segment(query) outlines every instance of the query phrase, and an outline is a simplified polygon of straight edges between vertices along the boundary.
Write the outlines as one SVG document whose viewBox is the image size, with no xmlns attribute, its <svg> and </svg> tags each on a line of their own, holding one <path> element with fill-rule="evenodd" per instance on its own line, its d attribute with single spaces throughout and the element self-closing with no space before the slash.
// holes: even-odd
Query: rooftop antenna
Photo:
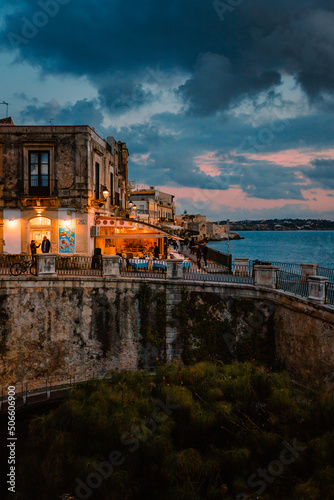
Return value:
<svg viewBox="0 0 334 500">
<path fill-rule="evenodd" d="M 9 104 L 4 101 L 3 100 L 0 104 L 6 105 L 6 118 L 8 118 L 8 108 Z"/>
</svg>

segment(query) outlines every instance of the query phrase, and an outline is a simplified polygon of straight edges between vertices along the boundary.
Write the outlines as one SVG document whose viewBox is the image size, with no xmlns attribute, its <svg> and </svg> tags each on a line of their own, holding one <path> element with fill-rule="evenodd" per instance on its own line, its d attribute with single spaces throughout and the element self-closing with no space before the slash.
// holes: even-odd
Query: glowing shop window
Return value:
<svg viewBox="0 0 334 500">
<path fill-rule="evenodd" d="M 51 224 L 51 220 L 45 217 L 43 217 L 39 216 L 41 217 L 36 217 L 30 220 L 29 224 L 34 227 L 38 226 L 50 226 Z"/>
</svg>

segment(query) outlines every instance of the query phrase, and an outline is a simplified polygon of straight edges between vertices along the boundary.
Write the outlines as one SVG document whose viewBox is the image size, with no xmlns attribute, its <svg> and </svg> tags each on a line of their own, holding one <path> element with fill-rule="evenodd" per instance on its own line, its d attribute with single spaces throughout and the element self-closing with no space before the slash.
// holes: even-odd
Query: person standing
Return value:
<svg viewBox="0 0 334 500">
<path fill-rule="evenodd" d="M 44 236 L 41 247 L 42 253 L 49 253 L 50 249 L 50 242 L 46 235 Z"/>
<path fill-rule="evenodd" d="M 204 242 L 203 245 L 202 253 L 204 261 L 204 266 L 206 269 L 207 265 L 207 260 L 208 248 L 206 244 L 206 242 Z"/>
<path fill-rule="evenodd" d="M 31 240 L 31 242 L 30 247 L 32 260 L 35 261 L 36 259 L 37 248 L 41 247 L 39 246 L 41 245 L 36 245 L 36 244 L 35 240 Z"/>
<path fill-rule="evenodd" d="M 201 249 L 197 243 L 196 246 L 196 254 L 198 270 L 202 269 L 201 268 L 201 260 L 202 254 Z"/>
<path fill-rule="evenodd" d="M 159 258 L 159 246 L 158 248 L 157 243 L 154 243 L 154 251 L 153 249 L 154 258 L 157 259 Z"/>
<path fill-rule="evenodd" d="M 192 237 L 190 241 L 190 252 L 191 254 L 195 253 L 194 248 L 195 250 L 195 241 L 193 237 Z"/>
</svg>

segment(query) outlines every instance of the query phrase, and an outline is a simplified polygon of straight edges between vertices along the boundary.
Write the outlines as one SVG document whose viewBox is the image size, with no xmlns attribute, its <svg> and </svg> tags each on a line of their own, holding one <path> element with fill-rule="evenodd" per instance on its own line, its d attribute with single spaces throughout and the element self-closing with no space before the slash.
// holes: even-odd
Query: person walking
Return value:
<svg viewBox="0 0 334 500">
<path fill-rule="evenodd" d="M 41 246 L 42 253 L 49 253 L 50 249 L 50 242 L 46 235 L 44 237 Z"/>
<path fill-rule="evenodd" d="M 201 268 L 201 260 L 202 254 L 201 249 L 197 243 L 196 246 L 196 254 L 198 270 L 202 269 Z"/>
<path fill-rule="evenodd" d="M 207 260 L 208 248 L 206 244 L 206 242 L 204 242 L 203 245 L 202 253 L 204 261 L 204 266 L 206 269 L 207 265 Z"/>
<path fill-rule="evenodd" d="M 195 241 L 193 237 L 192 237 L 190 241 L 190 253 L 193 254 L 195 253 L 194 248 L 195 250 Z"/>
</svg>

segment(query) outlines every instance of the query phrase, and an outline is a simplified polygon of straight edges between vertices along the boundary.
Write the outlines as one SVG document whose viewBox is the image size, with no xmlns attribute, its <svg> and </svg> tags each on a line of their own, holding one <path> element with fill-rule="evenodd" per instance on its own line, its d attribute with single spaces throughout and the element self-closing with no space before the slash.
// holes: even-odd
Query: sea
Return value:
<svg viewBox="0 0 334 500">
<path fill-rule="evenodd" d="M 229 245 L 229 253 L 231 253 L 233 258 L 238 257 L 247 257 L 251 260 L 256 260 L 272 262 L 301 263 L 306 263 L 317 264 L 322 267 L 330 268 L 334 269 L 334 231 L 307 231 L 300 230 L 296 231 L 238 231 L 243 240 L 230 240 Z M 228 241 L 222 241 L 216 242 L 210 241 L 207 246 L 226 253 L 228 252 Z"/>
</svg>

